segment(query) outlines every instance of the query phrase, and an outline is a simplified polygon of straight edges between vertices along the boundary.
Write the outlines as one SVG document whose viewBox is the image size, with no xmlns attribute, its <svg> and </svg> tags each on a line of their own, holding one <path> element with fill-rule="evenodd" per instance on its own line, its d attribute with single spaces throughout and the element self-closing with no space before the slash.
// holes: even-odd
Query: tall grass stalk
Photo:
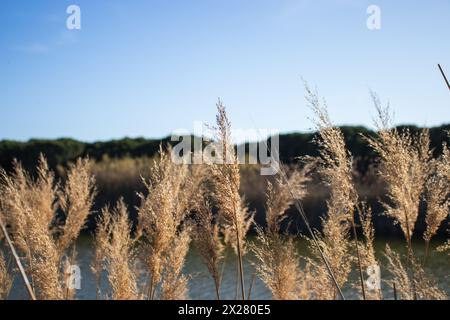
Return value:
<svg viewBox="0 0 450 320">
<path fill-rule="evenodd" d="M 240 177 L 239 166 L 234 148 L 231 142 L 231 124 L 227 116 L 224 106 L 220 100 L 217 105 L 216 127 L 213 128 L 216 140 L 215 149 L 215 155 L 219 161 L 215 161 L 210 166 L 210 171 L 211 181 L 214 189 L 213 193 L 214 199 L 219 210 L 220 223 L 229 231 L 226 238 L 235 250 L 238 258 L 238 264 L 241 298 L 245 301 L 245 291 L 244 276 L 243 257 L 245 253 L 245 238 L 253 219 L 253 215 L 249 213 L 239 193 L 240 183 Z"/>
<path fill-rule="evenodd" d="M 330 190 L 330 197 L 327 203 L 327 216 L 322 220 L 323 234 L 320 238 L 319 244 L 329 260 L 340 288 L 347 282 L 351 267 L 353 258 L 350 254 L 349 232 L 354 220 L 355 207 L 358 203 L 358 196 L 352 179 L 353 167 L 352 157 L 346 147 L 344 137 L 340 129 L 333 125 L 330 120 L 325 102 L 321 103 L 317 94 L 306 85 L 306 99 L 315 116 L 314 122 L 318 131 L 318 137 L 314 140 L 319 147 L 319 156 L 313 160 L 318 164 L 318 172 Z M 334 298 L 335 294 L 334 286 L 328 281 L 328 289 L 331 293 L 327 298 Z M 357 259 L 358 267 L 362 276 L 361 261 Z M 361 276 L 362 291 L 365 295 L 364 284 Z M 318 273 L 325 275 L 323 270 Z"/>
<path fill-rule="evenodd" d="M 7 243 L 10 249 L 15 262 L 28 293 L 31 300 L 36 300 L 36 297 L 24 268 L 20 259 L 9 236 L 6 228 L 0 215 L 0 228 Z M 8 267 L 6 264 L 3 253 L 0 250 L 0 299 L 6 299 L 7 296 L 12 286 L 12 277 L 8 271 Z"/>
<path fill-rule="evenodd" d="M 429 136 L 427 130 L 422 131 L 418 136 L 414 136 L 407 129 L 400 133 L 396 128 L 392 129 L 389 105 L 383 108 L 377 95 L 372 94 L 372 96 L 377 113 L 377 118 L 375 122 L 378 132 L 378 138 L 367 138 L 367 140 L 372 147 L 380 156 L 380 161 L 379 174 L 385 182 L 387 186 L 387 194 L 389 201 L 383 203 L 387 215 L 393 218 L 399 223 L 400 227 L 404 234 L 406 239 L 408 251 L 409 268 L 414 279 L 414 262 L 415 258 L 412 243 L 412 238 L 419 211 L 419 206 L 426 182 L 428 171 L 428 165 L 431 155 L 429 147 Z M 412 285 L 413 296 L 416 296 L 415 283 L 413 280 Z"/>
</svg>

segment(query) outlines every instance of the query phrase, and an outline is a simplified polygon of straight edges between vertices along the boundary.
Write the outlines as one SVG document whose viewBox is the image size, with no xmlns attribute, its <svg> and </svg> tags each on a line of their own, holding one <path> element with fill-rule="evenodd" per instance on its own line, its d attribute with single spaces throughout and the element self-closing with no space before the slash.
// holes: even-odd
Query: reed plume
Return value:
<svg viewBox="0 0 450 320">
<path fill-rule="evenodd" d="M 6 261 L 3 253 L 1 249 L 0 250 L 0 300 L 3 300 L 7 298 L 11 289 L 13 280 L 12 275 L 8 269 L 8 265 Z"/>
<path fill-rule="evenodd" d="M 186 256 L 188 252 L 191 238 L 190 237 L 190 230 L 184 228 L 178 235 L 173 241 L 174 241 L 170 250 L 165 258 L 165 267 L 162 278 L 161 285 L 161 300 L 186 300 L 188 297 L 188 283 L 189 277 L 182 274 Z"/>
<path fill-rule="evenodd" d="M 400 227 L 404 234 L 411 252 L 412 251 L 411 240 L 419 210 L 419 205 L 424 188 L 428 170 L 428 163 L 430 156 L 428 131 L 424 130 L 420 135 L 414 136 L 407 130 L 400 132 L 396 129 L 391 127 L 389 106 L 383 108 L 377 96 L 373 93 L 373 99 L 378 115 L 376 122 L 376 126 L 378 130 L 378 138 L 366 138 L 372 147 L 380 155 L 380 161 L 379 174 L 386 184 L 389 203 L 385 202 L 383 204 L 387 215 L 393 218 L 399 223 Z"/>
<path fill-rule="evenodd" d="M 224 253 L 225 247 L 223 243 L 223 238 L 220 232 L 220 226 L 217 220 L 217 216 L 213 216 L 213 209 L 208 200 L 205 199 L 201 202 L 196 210 L 196 222 L 193 235 L 197 249 L 214 282 L 217 301 L 220 300 L 220 289 L 222 278 L 222 268 L 224 261 Z"/>
<path fill-rule="evenodd" d="M 412 285 L 414 298 L 417 298 L 417 292 L 415 288 L 416 283 L 414 274 L 415 270 L 414 265 L 416 263 L 412 243 L 412 238 L 419 212 L 419 206 L 425 187 L 426 181 L 428 176 L 429 164 L 431 157 L 431 152 L 429 146 L 429 134 L 427 129 L 423 130 L 419 135 L 413 135 L 406 129 L 400 132 L 395 128 L 392 128 L 391 122 L 389 105 L 383 108 L 378 97 L 372 92 L 372 96 L 377 113 L 377 118 L 375 122 L 378 132 L 378 138 L 366 138 L 369 144 L 378 154 L 380 158 L 380 165 L 378 171 L 380 176 L 386 185 L 388 202 L 382 202 L 386 215 L 392 217 L 399 225 L 406 239 L 408 251 L 409 269 L 412 274 Z"/>
<path fill-rule="evenodd" d="M 360 203 L 358 210 L 359 218 L 361 225 L 362 233 L 364 238 L 363 241 L 363 245 L 359 248 L 361 248 L 361 261 L 362 269 L 367 271 L 371 270 L 372 272 L 371 276 L 375 276 L 374 281 L 371 288 L 366 288 L 366 296 L 368 300 L 380 300 L 383 298 L 380 286 L 381 286 L 381 275 L 378 274 L 380 270 L 380 264 L 376 257 L 375 252 L 374 244 L 375 238 L 375 231 L 373 226 L 372 217 L 372 211 L 370 207 L 363 203 Z"/>
<path fill-rule="evenodd" d="M 108 208 L 103 208 L 102 213 L 96 220 L 96 228 L 94 240 L 94 257 L 92 261 L 90 266 L 91 270 L 95 276 L 96 280 L 96 300 L 102 299 L 102 293 L 101 289 L 102 285 L 102 277 L 103 271 L 107 269 L 106 262 L 107 257 L 106 254 L 109 244 L 110 233 L 111 219 Z"/>
<path fill-rule="evenodd" d="M 440 288 L 438 286 L 436 282 L 426 270 L 416 261 L 414 268 L 414 275 L 415 289 L 417 293 L 417 299 L 424 300 L 447 300 L 448 298 L 447 294 Z"/>
<path fill-rule="evenodd" d="M 441 290 L 417 261 L 413 261 L 412 266 L 414 269 L 413 277 L 408 273 L 407 269 L 403 264 L 400 255 L 393 251 L 387 244 L 385 255 L 387 259 L 388 263 L 387 269 L 392 275 L 396 284 L 397 290 L 401 299 L 408 300 L 442 300 L 447 299 L 446 294 Z"/>
<path fill-rule="evenodd" d="M 42 299 L 63 299 L 64 295 L 60 277 L 60 259 L 51 229 L 56 211 L 56 190 L 53 173 L 49 171 L 45 158 L 41 157 L 38 168 L 36 180 L 32 179 L 23 169 L 19 163 L 15 163 L 15 169 L 10 177 L 2 170 L 2 211 L 7 213 L 7 223 L 11 226 L 12 236 L 18 249 L 26 256 L 28 274 L 31 274 L 32 282 L 37 298 Z"/>
<path fill-rule="evenodd" d="M 340 129 L 331 123 L 327 110 L 326 104 L 320 102 L 317 93 L 313 92 L 306 85 L 306 99 L 316 116 L 315 121 L 319 136 L 314 140 L 319 147 L 319 157 L 313 160 L 318 163 L 318 172 L 330 191 L 330 197 L 327 203 L 327 215 L 322 221 L 323 234 L 319 236 L 319 244 L 328 261 L 340 288 L 346 283 L 351 270 L 352 260 L 350 253 L 349 231 L 354 218 L 354 211 L 357 204 L 358 198 L 352 179 L 352 173 L 353 169 L 352 158 L 345 145 L 344 137 Z M 324 299 L 334 299 L 336 295 L 335 287 L 328 275 L 324 265 L 315 264 L 320 268 L 315 272 L 322 278 L 317 282 L 325 287 L 320 290 Z M 313 247 L 313 252 L 318 255 L 318 249 Z"/>
<path fill-rule="evenodd" d="M 210 165 L 210 175 L 213 188 L 214 199 L 219 209 L 220 224 L 227 230 L 226 239 L 231 244 L 237 253 L 238 259 L 239 279 L 242 299 L 245 300 L 245 286 L 244 281 L 243 258 L 245 254 L 245 237 L 251 225 L 253 218 L 253 214 L 249 212 L 242 199 L 239 193 L 240 183 L 240 176 L 238 160 L 233 146 L 231 142 L 231 124 L 229 120 L 224 106 L 220 100 L 217 105 L 216 127 L 213 127 L 214 133 L 216 139 L 215 146 L 215 151 L 216 161 Z"/>
<path fill-rule="evenodd" d="M 272 298 L 276 300 L 294 300 L 298 299 L 298 293 L 301 283 L 300 274 L 301 270 L 299 265 L 300 257 L 296 251 L 295 244 L 292 238 L 287 237 L 282 241 L 279 239 L 272 239 L 267 235 L 265 235 L 263 230 L 258 230 L 258 244 L 254 246 L 253 250 L 257 260 L 255 267 L 258 275 L 268 288 L 272 294 Z"/>
<path fill-rule="evenodd" d="M 95 180 L 91 172 L 91 165 L 88 158 L 78 158 L 74 164 L 70 164 L 67 173 L 65 184 L 57 192 L 59 210 L 63 213 L 63 217 L 56 218 L 56 227 L 57 233 L 56 244 L 59 256 L 63 257 L 64 261 L 65 275 L 64 273 L 65 291 L 66 299 L 73 298 L 75 294 L 74 288 L 67 282 L 70 281 L 70 267 L 76 263 L 76 240 L 85 225 L 94 201 L 96 191 Z"/>
<path fill-rule="evenodd" d="M 274 183 L 268 182 L 267 189 L 266 216 L 266 230 L 257 225 L 257 243 L 251 246 L 257 260 L 255 267 L 259 276 L 269 289 L 274 300 L 294 300 L 299 298 L 302 284 L 301 271 L 299 263 L 300 260 L 292 237 L 286 235 L 282 235 L 280 230 L 281 224 L 286 217 L 286 212 L 293 203 L 295 199 L 302 199 L 306 193 L 306 189 L 305 184 L 308 180 L 306 173 L 309 166 L 301 171 L 295 169 L 290 176 L 287 182 L 278 177 Z M 294 198 L 290 195 L 293 194 Z"/>
<path fill-rule="evenodd" d="M 120 199 L 115 208 L 111 211 L 107 208 L 102 209 L 102 217 L 100 221 L 101 224 L 97 232 L 97 242 L 103 251 L 96 254 L 100 258 L 108 272 L 108 281 L 110 285 L 112 293 L 111 299 L 116 300 L 134 300 L 138 299 L 137 278 L 137 273 L 135 269 L 135 260 L 136 256 L 135 247 L 135 240 L 131 236 L 131 223 L 129 222 L 127 206 Z"/>
<path fill-rule="evenodd" d="M 75 240 L 83 226 L 92 204 L 92 198 L 85 196 L 84 192 L 94 195 L 92 179 L 89 173 L 89 165 L 87 160 L 79 161 L 71 169 L 66 184 L 66 188 L 61 188 L 59 183 L 55 181 L 54 174 L 48 167 L 45 158 L 41 155 L 37 169 L 36 178 L 32 178 L 22 167 L 18 162 L 14 163 L 14 172 L 9 176 L 4 170 L 0 170 L 1 188 L 1 207 L 3 212 L 7 213 L 6 220 L 11 228 L 11 233 L 17 247 L 25 257 L 26 266 L 31 278 L 38 299 L 61 299 L 70 298 L 71 290 L 68 286 L 65 268 L 67 256 L 75 257 L 75 249 L 68 255 L 65 251 Z M 80 203 L 78 197 L 82 199 L 89 199 L 88 204 L 82 209 L 82 215 L 80 209 L 73 210 L 73 204 Z M 60 208 L 64 214 L 64 221 L 57 220 L 57 213 Z M 63 197 L 66 201 L 62 208 L 59 201 Z M 80 221 L 75 221 L 74 214 Z M 68 192 L 76 189 L 79 192 Z"/>
<path fill-rule="evenodd" d="M 444 244 L 438 247 L 437 250 L 439 252 L 447 252 L 447 253 L 450 257 L 450 240 L 447 240 Z"/>
<path fill-rule="evenodd" d="M 148 192 L 147 196 L 140 194 L 141 202 L 138 213 L 139 217 L 138 231 L 142 239 L 142 260 L 148 271 L 149 281 L 147 299 L 156 299 L 157 287 L 163 285 L 162 281 L 168 278 L 164 274 L 173 266 L 168 266 L 166 257 L 170 255 L 172 251 L 181 246 L 177 239 L 183 231 L 183 225 L 187 215 L 191 209 L 192 203 L 197 190 L 194 184 L 199 179 L 192 179 L 187 165 L 177 165 L 169 158 L 170 150 L 166 153 L 160 149 L 160 160 L 155 161 L 150 174 L 150 179 L 144 183 Z M 179 257 L 184 261 L 186 252 Z M 165 295 L 166 299 L 172 295 Z M 181 281 L 184 285 L 188 284 Z"/>
<path fill-rule="evenodd" d="M 245 202 L 245 198 L 240 198 L 240 203 L 237 207 L 236 225 L 239 226 L 236 228 L 233 221 L 228 219 L 229 217 L 220 214 L 220 208 L 219 211 L 219 222 L 223 236 L 225 244 L 230 247 L 234 250 L 235 254 L 239 256 L 239 251 L 241 252 L 241 256 L 244 257 L 247 253 L 248 250 L 247 245 L 246 236 L 254 222 L 254 212 L 249 210 Z M 238 241 L 240 245 L 238 247 Z M 238 262 L 240 261 L 238 258 Z"/>
<path fill-rule="evenodd" d="M 60 254 L 67 250 L 75 241 L 83 228 L 90 213 L 96 193 L 95 180 L 91 173 L 91 166 L 88 158 L 83 159 L 79 158 L 76 163 L 69 166 L 66 182 L 64 186 L 58 193 L 58 204 L 64 215 L 64 223 L 58 230 L 61 235 L 57 240 L 57 246 Z"/>
<path fill-rule="evenodd" d="M 266 232 L 274 236 L 280 232 L 280 225 L 286 217 L 286 212 L 293 204 L 296 199 L 299 200 L 303 199 L 307 193 L 306 184 L 310 179 L 309 175 L 311 168 L 311 164 L 306 164 L 301 170 L 294 168 L 289 174 L 288 180 L 284 181 L 281 177 L 277 177 L 274 183 L 268 182 L 266 196 L 267 194 L 266 211 L 266 218 L 267 230 Z"/>
<path fill-rule="evenodd" d="M 389 245 L 386 245 L 385 254 L 387 261 L 387 269 L 391 274 L 395 283 L 397 295 L 401 300 L 414 300 L 415 298 L 413 291 L 413 285 L 406 268 L 401 260 L 400 255 L 392 250 Z"/>
<path fill-rule="evenodd" d="M 450 210 L 450 164 L 449 149 L 444 143 L 443 148 L 443 154 L 437 159 L 430 160 L 428 167 L 429 172 L 425 186 L 425 199 L 427 206 L 426 216 L 425 217 L 426 229 L 423 236 L 425 241 L 425 250 L 424 265 L 428 255 L 431 238 L 435 235 L 443 221 L 448 217 Z"/>
</svg>

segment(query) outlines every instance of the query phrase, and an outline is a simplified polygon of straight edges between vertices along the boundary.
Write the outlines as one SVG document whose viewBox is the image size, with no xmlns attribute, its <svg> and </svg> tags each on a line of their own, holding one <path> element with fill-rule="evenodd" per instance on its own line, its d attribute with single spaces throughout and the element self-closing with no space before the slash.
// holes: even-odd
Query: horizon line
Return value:
<svg viewBox="0 0 450 320">
<path fill-rule="evenodd" d="M 126 140 L 137 140 L 141 139 L 150 141 L 152 140 L 156 141 L 160 140 L 170 139 L 173 133 L 170 133 L 165 135 L 157 137 L 142 136 L 129 136 L 125 135 L 121 137 L 113 137 L 104 139 L 92 140 L 87 140 L 75 138 L 76 137 L 63 136 L 51 138 L 39 137 L 31 137 L 27 139 L 22 139 L 0 138 L 0 143 L 6 142 L 25 143 L 36 141 L 56 141 L 69 140 L 87 144 L 103 143 L 108 142 Z M 439 125 L 427 126 L 422 126 L 415 124 L 400 124 L 393 126 L 393 128 L 410 127 L 415 127 L 418 129 L 430 129 L 450 126 L 450 122 L 445 122 Z M 295 134 L 313 134 L 317 132 L 316 128 L 311 130 L 301 131 L 289 131 L 279 132 L 278 136 L 283 136 Z M 377 130 L 362 124 L 360 125 L 351 125 L 346 124 L 342 125 L 335 125 L 339 128 L 361 128 L 369 131 L 376 132 Z M 262 139 L 257 139 L 255 140 L 247 140 L 234 142 L 237 144 L 257 142 Z M 189 132 L 189 136 L 195 136 L 193 132 Z M 203 135 L 202 137 L 207 137 L 207 135 Z M 181 136 L 188 136 L 186 135 L 178 135 Z"/>
</svg>

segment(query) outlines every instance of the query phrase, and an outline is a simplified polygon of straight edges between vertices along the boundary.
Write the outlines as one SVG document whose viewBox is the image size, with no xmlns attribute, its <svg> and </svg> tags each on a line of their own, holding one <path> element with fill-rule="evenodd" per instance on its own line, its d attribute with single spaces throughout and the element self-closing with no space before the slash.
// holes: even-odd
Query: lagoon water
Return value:
<svg viewBox="0 0 450 320">
<path fill-rule="evenodd" d="M 189 294 L 189 299 L 215 299 L 215 292 L 213 283 L 200 257 L 193 246 L 188 255 L 184 271 L 190 275 Z M 81 289 L 77 291 L 76 299 L 96 299 L 96 283 L 95 278 L 90 269 L 90 265 L 93 252 L 91 240 L 89 237 L 82 237 L 78 242 L 77 246 L 78 254 L 78 261 L 81 272 Z M 428 269 L 434 276 L 440 288 L 444 289 L 450 297 L 450 258 L 445 254 L 433 252 L 427 262 Z M 221 291 L 221 297 L 224 299 L 236 299 L 237 260 L 231 249 L 227 254 Z M 263 283 L 258 279 L 254 277 L 254 268 L 252 264 L 255 260 L 250 254 L 246 258 L 244 266 L 245 274 L 245 283 L 248 288 L 252 282 L 251 299 L 271 299 L 270 293 Z M 19 299 L 26 298 L 26 294 L 23 289 L 20 280 L 16 277 L 14 286 L 10 296 L 11 299 Z M 388 283 L 382 281 L 382 290 L 385 299 L 393 299 L 393 292 Z M 405 247 L 404 242 L 388 240 L 389 244 L 395 251 L 405 252 Z M 360 299 L 354 290 L 347 286 L 342 289 L 347 299 Z M 383 251 L 387 241 L 377 241 L 376 248 L 378 252 L 378 258 L 383 261 Z M 308 252 L 306 241 L 298 241 L 297 243 L 299 252 L 304 255 Z M 423 255 L 423 243 L 415 243 L 415 253 L 419 256 Z M 389 279 L 388 271 L 382 265 L 381 272 L 383 280 Z M 102 293 L 108 296 L 108 290 L 105 277 L 103 280 Z M 353 272 L 350 277 L 357 283 L 358 277 L 357 273 Z M 434 246 L 439 245 L 436 242 Z"/>
</svg>

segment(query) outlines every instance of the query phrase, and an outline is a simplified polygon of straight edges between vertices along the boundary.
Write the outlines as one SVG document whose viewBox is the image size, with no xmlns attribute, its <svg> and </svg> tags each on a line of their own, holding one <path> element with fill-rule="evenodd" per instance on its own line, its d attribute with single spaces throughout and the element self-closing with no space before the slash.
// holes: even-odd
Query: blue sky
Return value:
<svg viewBox="0 0 450 320">
<path fill-rule="evenodd" d="M 273 128 L 285 132 L 311 130 L 310 112 L 305 103 L 302 78 L 318 88 L 320 94 L 326 98 L 331 116 L 336 124 L 359 124 L 371 126 L 374 113 L 369 91 L 374 90 L 395 109 L 395 122 L 432 126 L 450 122 L 450 95 L 435 65 L 440 62 L 450 77 L 450 43 L 448 35 L 450 28 L 450 1 L 356 0 L 127 0 L 57 0 L 2 0 L 0 15 L 0 139 L 15 139 L 71 137 L 87 141 L 100 140 L 129 136 L 162 137 L 179 128 L 193 129 L 193 121 L 214 122 L 216 98 L 221 97 L 227 107 L 234 126 L 238 128 Z M 81 7 L 81 30 L 66 30 L 66 7 L 75 3 Z M 366 28 L 367 8 L 372 3 L 381 8 L 381 30 L 370 30 Z"/>
</svg>

